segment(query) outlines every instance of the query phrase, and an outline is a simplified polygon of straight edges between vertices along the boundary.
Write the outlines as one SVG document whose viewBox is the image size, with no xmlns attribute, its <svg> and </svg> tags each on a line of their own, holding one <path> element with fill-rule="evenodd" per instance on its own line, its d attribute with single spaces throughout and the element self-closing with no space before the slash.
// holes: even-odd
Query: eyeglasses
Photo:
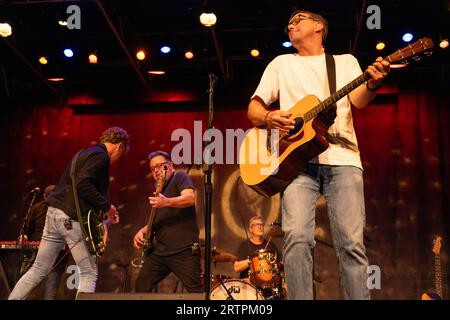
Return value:
<svg viewBox="0 0 450 320">
<path fill-rule="evenodd" d="M 262 223 L 254 223 L 256 224 L 251 224 L 251 227 L 256 227 L 254 226 L 259 227 L 263 228 L 264 226 L 264 224 Z"/>
<path fill-rule="evenodd" d="M 154 170 L 159 169 L 171 162 L 167 161 L 165 162 L 163 162 L 150 167 L 151 172 L 156 171 Z"/>
<path fill-rule="evenodd" d="M 293 29 L 296 26 L 303 20 L 314 20 L 314 21 L 316 20 L 308 16 L 300 14 L 299 14 L 295 16 L 289 21 L 289 22 L 287 27 L 285 29 L 286 33 L 287 33 Z"/>
</svg>

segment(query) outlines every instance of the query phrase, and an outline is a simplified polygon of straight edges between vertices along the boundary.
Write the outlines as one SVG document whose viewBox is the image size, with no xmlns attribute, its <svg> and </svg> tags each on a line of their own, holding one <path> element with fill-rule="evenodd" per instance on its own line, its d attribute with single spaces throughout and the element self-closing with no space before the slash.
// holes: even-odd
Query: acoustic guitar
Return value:
<svg viewBox="0 0 450 320">
<path fill-rule="evenodd" d="M 329 144 L 326 135 L 331 124 L 324 116 L 324 112 L 329 109 L 339 100 L 371 78 L 370 74 L 366 71 L 362 75 L 355 79 L 322 102 L 315 95 L 309 95 L 300 100 L 292 107 L 288 111 L 292 114 L 291 118 L 295 121 L 294 129 L 284 134 L 278 134 L 279 130 L 268 130 L 264 127 L 255 127 L 248 132 L 241 145 L 239 157 L 241 177 L 246 184 L 264 196 L 269 197 L 283 191 L 298 174 L 304 165 L 328 148 Z M 403 48 L 384 58 L 384 59 L 392 64 L 397 63 L 407 63 L 411 58 L 418 59 L 424 54 L 430 54 L 434 45 L 433 41 L 429 38 L 423 38 L 418 41 Z"/>
</svg>

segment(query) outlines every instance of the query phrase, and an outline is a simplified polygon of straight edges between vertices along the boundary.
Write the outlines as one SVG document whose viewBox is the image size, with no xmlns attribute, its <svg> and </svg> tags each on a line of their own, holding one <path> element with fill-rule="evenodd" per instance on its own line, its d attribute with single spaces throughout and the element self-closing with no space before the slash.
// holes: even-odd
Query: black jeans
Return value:
<svg viewBox="0 0 450 320">
<path fill-rule="evenodd" d="M 172 272 L 177 276 L 189 293 L 199 293 L 204 291 L 201 281 L 201 277 L 200 254 L 193 254 L 190 248 L 177 254 L 166 256 L 159 256 L 152 253 L 146 256 L 144 264 L 136 281 L 136 292 L 151 292 L 155 286 Z"/>
</svg>

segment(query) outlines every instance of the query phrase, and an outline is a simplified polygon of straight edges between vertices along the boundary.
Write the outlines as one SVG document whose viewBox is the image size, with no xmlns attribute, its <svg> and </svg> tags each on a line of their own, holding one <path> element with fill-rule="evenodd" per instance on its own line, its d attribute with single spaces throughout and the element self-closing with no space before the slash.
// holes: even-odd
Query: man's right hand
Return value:
<svg viewBox="0 0 450 320">
<path fill-rule="evenodd" d="M 119 216 L 119 213 L 114 205 L 111 205 L 110 209 L 106 212 L 106 216 L 112 220 L 114 221 L 116 218 L 116 216 Z"/>
<path fill-rule="evenodd" d="M 268 129 L 278 129 L 283 132 L 286 132 L 293 129 L 295 124 L 294 120 L 290 119 L 291 114 L 287 111 L 279 110 L 273 110 L 267 115 L 266 120 L 265 122 Z"/>
<path fill-rule="evenodd" d="M 134 246 L 136 249 L 140 249 L 144 244 L 144 239 L 146 234 L 147 228 L 147 226 L 145 226 L 138 231 L 134 237 L 133 242 L 134 242 Z"/>
</svg>

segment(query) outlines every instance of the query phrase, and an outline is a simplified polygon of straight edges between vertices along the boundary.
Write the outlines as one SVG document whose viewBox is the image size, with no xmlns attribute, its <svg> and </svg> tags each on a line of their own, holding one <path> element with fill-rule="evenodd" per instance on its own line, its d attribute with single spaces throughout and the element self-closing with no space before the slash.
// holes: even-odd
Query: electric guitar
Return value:
<svg viewBox="0 0 450 320">
<path fill-rule="evenodd" d="M 111 218 L 104 219 L 104 213 L 101 211 L 90 210 L 82 221 L 82 226 L 86 232 L 88 248 L 90 252 L 98 256 L 102 256 L 105 252 L 108 240 L 109 232 L 109 226 L 113 223 L 113 219 Z"/>
<path fill-rule="evenodd" d="M 434 272 L 435 278 L 434 280 L 435 284 L 435 292 L 433 293 L 423 293 L 421 299 L 424 300 L 442 300 L 443 296 L 442 291 L 442 284 L 441 265 L 440 254 L 442 237 L 438 236 L 434 239 L 433 244 L 433 248 L 432 250 L 434 254 L 435 266 L 435 274 Z"/>
<path fill-rule="evenodd" d="M 328 148 L 329 144 L 325 137 L 331 124 L 326 118 L 323 112 L 329 109 L 339 100 L 371 78 L 370 74 L 366 71 L 360 76 L 321 102 L 315 95 L 307 95 L 288 110 L 292 114 L 291 119 L 295 121 L 295 127 L 287 133 L 278 134 L 279 130 L 268 130 L 264 127 L 256 127 L 250 130 L 241 144 L 239 157 L 241 177 L 246 184 L 264 196 L 270 197 L 284 190 L 298 174 L 305 164 Z M 412 58 L 419 59 L 422 54 L 430 54 L 435 43 L 429 38 L 424 38 L 395 52 L 383 59 L 393 64 L 401 62 L 406 63 Z"/>
<path fill-rule="evenodd" d="M 148 219 L 147 226 L 147 231 L 144 238 L 144 244 L 142 247 L 140 255 L 136 258 L 132 260 L 131 264 L 135 267 L 142 267 L 146 258 L 147 254 L 151 252 L 153 248 L 152 245 L 154 233 L 153 235 L 153 226 L 156 215 L 157 207 L 156 209 L 153 205 Z M 160 177 L 156 183 L 156 190 L 154 194 L 155 197 L 158 197 L 162 190 L 164 186 L 166 179 L 167 166 L 163 166 L 163 171 Z"/>
</svg>

